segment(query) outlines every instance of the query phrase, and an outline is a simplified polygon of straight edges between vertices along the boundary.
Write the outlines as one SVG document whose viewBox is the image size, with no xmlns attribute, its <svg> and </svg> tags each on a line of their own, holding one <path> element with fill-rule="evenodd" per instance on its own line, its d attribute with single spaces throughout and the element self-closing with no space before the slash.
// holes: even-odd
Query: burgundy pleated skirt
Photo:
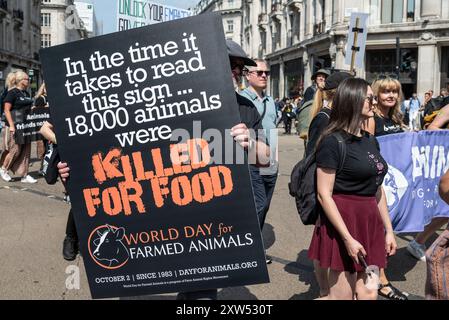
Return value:
<svg viewBox="0 0 449 320">
<path fill-rule="evenodd" d="M 385 268 L 386 264 L 385 231 L 375 197 L 336 194 L 333 198 L 340 213 L 352 237 L 360 243 L 364 248 L 367 254 L 365 258 L 368 265 L 374 265 L 380 268 Z M 320 223 L 316 225 L 308 253 L 308 257 L 313 260 L 318 260 L 321 267 L 337 271 L 358 272 L 364 271 L 363 266 L 355 263 L 349 255 L 343 242 L 337 231 L 323 212 L 320 218 Z"/>
</svg>

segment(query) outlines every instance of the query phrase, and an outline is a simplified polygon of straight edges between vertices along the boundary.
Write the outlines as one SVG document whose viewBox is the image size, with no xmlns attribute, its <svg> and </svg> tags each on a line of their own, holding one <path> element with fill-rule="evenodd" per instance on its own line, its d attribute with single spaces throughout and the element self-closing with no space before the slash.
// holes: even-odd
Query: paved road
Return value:
<svg viewBox="0 0 449 320">
<path fill-rule="evenodd" d="M 69 208 L 63 201 L 63 189 L 61 183 L 49 187 L 41 177 L 36 185 L 24 185 L 17 180 L 7 183 L 0 179 L 0 299 L 91 299 L 83 264 L 81 257 L 71 263 L 63 260 L 61 252 L 62 241 L 65 233 L 65 225 Z M 307 258 L 307 249 L 311 238 L 312 228 L 303 226 L 297 215 L 293 200 L 288 194 L 287 185 L 291 169 L 302 155 L 303 147 L 297 136 L 281 134 L 279 138 L 280 148 L 280 174 L 265 228 L 263 234 L 268 252 L 273 258 L 273 263 L 268 266 L 271 282 L 267 284 L 223 289 L 219 293 L 219 299 L 243 300 L 266 299 L 299 300 L 316 298 L 318 293 L 311 263 Z M 410 293 L 413 300 L 423 296 L 426 273 L 425 263 L 419 262 L 407 254 L 405 247 L 412 235 L 402 235 L 397 237 L 399 250 L 396 256 L 389 260 L 388 276 L 395 286 Z M 66 281 L 74 266 L 80 269 L 80 288 L 67 289 Z M 173 294 L 138 297 L 132 299 L 175 299 Z M 33 161 L 31 174 L 37 178 L 38 163 Z"/>
</svg>

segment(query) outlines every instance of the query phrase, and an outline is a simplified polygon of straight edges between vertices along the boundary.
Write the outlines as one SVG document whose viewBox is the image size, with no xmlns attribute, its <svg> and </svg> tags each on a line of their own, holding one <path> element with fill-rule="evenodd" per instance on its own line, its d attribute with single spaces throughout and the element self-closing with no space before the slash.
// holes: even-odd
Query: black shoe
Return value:
<svg viewBox="0 0 449 320">
<path fill-rule="evenodd" d="M 63 258 L 68 261 L 74 261 L 79 251 L 78 246 L 78 240 L 75 239 L 68 236 L 66 236 L 63 242 Z"/>
<path fill-rule="evenodd" d="M 271 257 L 267 256 L 266 257 L 266 263 L 267 265 L 272 263 L 272 261 Z"/>
</svg>

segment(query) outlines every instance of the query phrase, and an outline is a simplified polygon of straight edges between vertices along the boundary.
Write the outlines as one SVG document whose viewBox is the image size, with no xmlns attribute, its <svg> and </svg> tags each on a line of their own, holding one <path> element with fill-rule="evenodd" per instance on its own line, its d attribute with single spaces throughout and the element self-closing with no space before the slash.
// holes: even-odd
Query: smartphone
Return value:
<svg viewBox="0 0 449 320">
<path fill-rule="evenodd" d="M 362 254 L 360 254 L 358 255 L 359 261 L 359 262 L 364 268 L 365 269 L 369 268 L 368 267 L 368 266 L 364 257 Z"/>
</svg>

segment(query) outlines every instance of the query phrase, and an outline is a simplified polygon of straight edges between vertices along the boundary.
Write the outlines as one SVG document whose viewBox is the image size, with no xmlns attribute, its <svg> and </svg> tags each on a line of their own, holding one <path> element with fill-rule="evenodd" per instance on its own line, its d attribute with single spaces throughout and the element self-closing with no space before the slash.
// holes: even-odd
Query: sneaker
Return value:
<svg viewBox="0 0 449 320">
<path fill-rule="evenodd" d="M 28 183 L 32 184 L 37 182 L 38 181 L 29 175 L 26 176 L 21 179 L 22 184 L 23 183 Z"/>
<path fill-rule="evenodd" d="M 408 244 L 407 249 L 407 250 L 412 256 L 421 261 L 426 261 L 426 252 L 425 254 L 426 249 L 425 245 L 420 244 L 418 243 L 414 240 L 413 240 Z"/>
<path fill-rule="evenodd" d="M 79 251 L 78 246 L 78 241 L 72 237 L 66 236 L 63 242 L 63 258 L 68 261 L 73 261 L 76 257 Z"/>
<path fill-rule="evenodd" d="M 7 182 L 10 182 L 12 179 L 7 172 L 7 170 L 5 170 L 2 168 L 0 168 L 0 175 L 3 180 Z"/>
</svg>

